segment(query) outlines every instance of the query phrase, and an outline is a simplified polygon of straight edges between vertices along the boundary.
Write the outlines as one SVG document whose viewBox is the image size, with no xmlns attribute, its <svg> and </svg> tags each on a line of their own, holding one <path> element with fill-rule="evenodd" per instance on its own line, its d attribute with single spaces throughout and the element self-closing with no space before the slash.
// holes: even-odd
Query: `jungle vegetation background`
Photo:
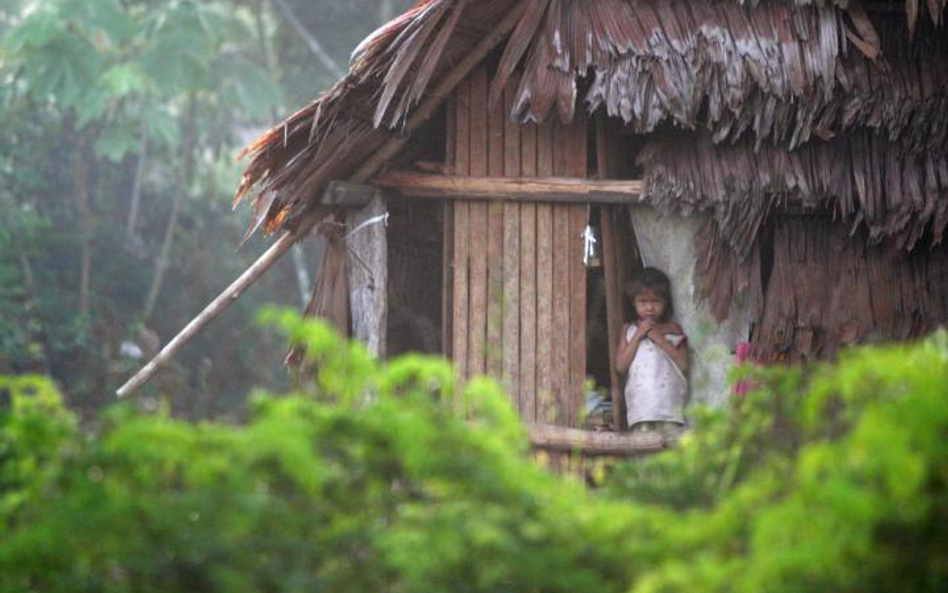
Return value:
<svg viewBox="0 0 948 593">
<path fill-rule="evenodd" d="M 163 344 L 264 249 L 267 240 L 258 236 L 237 249 L 251 215 L 246 207 L 231 214 L 231 200 L 241 169 L 235 155 L 258 133 L 315 98 L 346 71 L 350 50 L 377 26 L 410 6 L 411 0 L 1 0 L 0 5 L 0 239 L 0 374 L 32 372 L 54 377 L 64 387 L 67 403 L 86 417 L 110 400 L 116 386 Z M 231 412 L 243 402 L 250 385 L 280 388 L 287 380 L 281 364 L 283 345 L 251 321 L 254 313 L 264 301 L 298 306 L 319 261 L 319 246 L 311 239 L 190 345 L 149 389 L 173 395 L 175 410 L 196 418 Z"/>
</svg>

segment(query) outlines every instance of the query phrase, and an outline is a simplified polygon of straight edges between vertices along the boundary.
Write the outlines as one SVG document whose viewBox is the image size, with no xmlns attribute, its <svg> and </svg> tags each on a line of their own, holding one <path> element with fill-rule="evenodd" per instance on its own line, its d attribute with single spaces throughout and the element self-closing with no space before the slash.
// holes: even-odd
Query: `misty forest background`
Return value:
<svg viewBox="0 0 948 593">
<path fill-rule="evenodd" d="M 242 167 L 235 156 L 254 136 L 309 102 L 345 73 L 353 47 L 374 29 L 411 5 L 413 0 L 349 0 L 342 2 L 299 0 L 5 0 L 0 3 L 0 241 L 0 374 L 38 373 L 54 377 L 64 388 L 68 405 L 87 418 L 113 398 L 114 389 L 252 261 L 270 240 L 257 235 L 237 249 L 252 215 L 247 207 L 231 214 L 231 201 Z M 252 320 L 263 302 L 298 307 L 319 264 L 320 243 L 311 237 L 195 341 L 148 388 L 151 393 L 171 394 L 173 410 L 193 418 L 220 415 L 239 409 L 251 385 L 280 390 L 289 381 L 281 363 L 284 343 Z"/>
</svg>

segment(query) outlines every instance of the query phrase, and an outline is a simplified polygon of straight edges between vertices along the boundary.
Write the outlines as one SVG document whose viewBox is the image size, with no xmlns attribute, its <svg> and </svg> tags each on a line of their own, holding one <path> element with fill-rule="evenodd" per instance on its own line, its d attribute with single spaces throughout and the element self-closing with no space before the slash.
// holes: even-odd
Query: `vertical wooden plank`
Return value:
<svg viewBox="0 0 948 593">
<path fill-rule="evenodd" d="M 453 358 L 453 317 L 454 269 L 454 205 L 446 202 L 442 206 L 442 286 L 441 333 L 441 351 L 443 356 L 448 359 Z"/>
<path fill-rule="evenodd" d="M 536 280 L 537 314 L 536 354 L 537 418 L 539 422 L 555 423 L 557 419 L 552 383 L 553 363 L 551 346 L 553 330 L 553 207 L 549 204 L 538 203 L 536 207 L 536 261 L 537 276 Z M 553 147 L 552 122 L 548 121 L 537 127 L 537 175 L 550 177 L 553 173 Z"/>
<path fill-rule="evenodd" d="M 444 356 L 449 359 L 453 357 L 453 321 L 454 317 L 453 304 L 454 282 L 454 211 L 452 201 L 445 201 L 442 206 L 442 318 L 441 349 Z M 455 169 L 456 135 L 456 95 L 452 93 L 445 102 L 445 166 L 447 170 L 453 173 Z"/>
<path fill-rule="evenodd" d="M 569 321 L 569 358 L 568 405 L 570 424 L 575 427 L 582 427 L 585 405 L 585 395 L 583 386 L 586 376 L 586 312 L 587 306 L 586 267 L 583 262 L 584 240 L 582 234 L 588 219 L 588 205 L 571 205 L 569 209 L 568 243 L 570 316 Z M 569 143 L 562 149 L 569 154 L 566 173 L 568 177 L 587 178 L 587 118 L 584 110 L 578 110 L 566 133 Z"/>
<path fill-rule="evenodd" d="M 576 250 L 580 229 L 576 228 L 577 220 L 581 221 L 583 206 L 571 205 L 553 205 L 553 315 L 552 342 L 553 370 L 552 383 L 559 410 L 559 425 L 576 425 L 577 408 L 576 403 L 578 386 L 574 383 L 574 369 L 580 364 L 574 360 L 575 353 L 571 331 L 572 326 L 584 327 L 585 309 L 577 311 L 573 304 L 581 298 L 576 285 L 583 287 L 582 303 L 584 307 L 584 275 L 581 282 L 574 281 L 573 277 L 580 277 L 576 259 L 582 252 Z M 568 125 L 554 123 L 554 175 L 568 177 L 578 177 L 578 149 L 575 145 L 580 135 L 576 130 L 580 122 L 575 121 Z M 584 347 L 581 356 L 584 369 Z"/>
<path fill-rule="evenodd" d="M 502 376 L 504 384 L 517 409 L 522 409 L 520 390 L 520 285 L 520 204 L 506 202 L 503 206 L 503 362 Z M 508 177 L 521 177 L 521 165 L 520 127 L 508 117 L 515 99 L 516 80 L 510 80 L 504 92 L 504 99 L 501 109 L 501 120 L 504 125 L 503 174 Z"/>
<path fill-rule="evenodd" d="M 552 240 L 552 322 L 550 346 L 551 350 L 551 389 L 557 411 L 555 424 L 570 425 L 570 389 L 569 380 L 570 358 L 569 332 L 570 306 L 569 260 L 570 252 L 570 205 L 557 204 L 552 206 L 552 223 L 553 227 Z"/>
<path fill-rule="evenodd" d="M 588 218 L 587 206 L 582 205 L 570 205 L 568 209 L 568 230 L 569 290 L 569 328 L 568 335 L 569 355 L 568 406 L 571 427 L 581 427 L 582 423 L 585 397 L 583 387 L 586 369 L 586 268 L 583 262 L 584 241 L 582 234 Z"/>
<path fill-rule="evenodd" d="M 610 393 L 612 405 L 612 422 L 613 430 L 621 431 L 626 429 L 624 393 L 620 375 L 616 372 L 613 362 L 615 358 L 615 351 L 622 325 L 621 294 L 618 281 L 615 252 L 615 241 L 613 225 L 614 207 L 603 205 L 600 210 L 600 223 L 607 318 L 607 332 L 610 378 Z M 608 132 L 604 113 L 600 112 L 596 119 L 596 142 L 598 175 L 599 179 L 610 179 Z"/>
<path fill-rule="evenodd" d="M 469 375 L 485 374 L 486 369 L 487 293 L 487 260 L 485 249 L 488 238 L 487 228 L 488 224 L 487 205 L 484 201 L 470 202 L 470 239 L 471 243 L 470 262 L 470 311 L 468 332 L 470 336 L 469 357 Z M 486 176 L 488 161 L 487 80 L 485 67 L 481 66 L 471 74 L 470 79 L 470 176 Z"/>
<path fill-rule="evenodd" d="M 537 204 L 532 202 L 520 204 L 520 387 L 521 418 L 532 422 L 537 420 L 537 295 Z M 534 178 L 537 174 L 537 126 L 533 123 L 521 127 L 521 176 Z"/>
<path fill-rule="evenodd" d="M 502 341 L 504 290 L 504 205 L 497 201 L 491 201 L 488 205 L 487 265 L 488 271 L 487 300 L 487 373 L 494 378 L 502 379 L 504 350 Z M 504 173 L 505 156 L 503 103 L 498 102 L 492 108 L 488 107 L 487 122 L 488 129 L 487 174 L 492 177 L 502 177 Z M 512 404 L 517 405 L 516 397 Z"/>
<path fill-rule="evenodd" d="M 469 306 L 469 204 L 463 200 L 454 204 L 454 233 L 453 274 L 454 280 L 453 303 L 453 354 L 455 367 L 459 378 L 463 380 L 469 377 L 469 326 L 468 322 Z M 456 173 L 460 175 L 469 175 L 469 126 L 470 100 L 469 85 L 466 80 L 457 86 L 455 92 L 455 124 L 455 161 Z"/>
</svg>

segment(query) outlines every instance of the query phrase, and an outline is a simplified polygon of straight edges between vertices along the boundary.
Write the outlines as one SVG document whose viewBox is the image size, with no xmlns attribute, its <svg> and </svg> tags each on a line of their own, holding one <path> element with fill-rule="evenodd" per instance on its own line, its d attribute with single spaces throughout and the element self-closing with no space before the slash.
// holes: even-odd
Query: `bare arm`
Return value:
<svg viewBox="0 0 948 593">
<path fill-rule="evenodd" d="M 615 370 L 620 374 L 627 373 L 637 351 L 639 345 L 644 338 L 647 332 L 654 327 L 653 323 L 644 320 L 638 327 L 635 333 L 630 340 L 626 340 L 628 329 L 631 324 L 624 324 L 618 337 L 618 342 L 615 355 L 614 366 Z"/>
</svg>

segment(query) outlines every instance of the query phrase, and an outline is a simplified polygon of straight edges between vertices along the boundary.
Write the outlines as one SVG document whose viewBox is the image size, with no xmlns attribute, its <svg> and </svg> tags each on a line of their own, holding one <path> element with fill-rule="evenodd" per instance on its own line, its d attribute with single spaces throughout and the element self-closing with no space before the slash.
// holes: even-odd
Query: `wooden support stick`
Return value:
<svg viewBox="0 0 948 593">
<path fill-rule="evenodd" d="M 268 270 L 296 242 L 304 238 L 321 217 L 311 216 L 306 218 L 292 231 L 287 231 L 229 286 L 175 336 L 158 354 L 117 390 L 118 397 L 125 397 L 140 388 L 165 364 L 175 355 L 178 350 L 228 307 Z M 419 106 L 406 123 L 404 134 L 389 138 L 381 148 L 350 177 L 351 182 L 361 183 L 369 179 L 393 156 L 404 146 L 413 131 L 431 116 L 457 84 L 461 82 L 478 63 L 506 37 L 519 20 L 528 0 L 524 0 L 511 10 L 501 23 L 486 37 L 447 75 Z"/>
<path fill-rule="evenodd" d="M 599 432 L 546 424 L 535 424 L 527 423 L 526 428 L 533 447 L 546 450 L 579 452 L 589 455 L 607 455 L 628 456 L 648 452 L 658 451 L 675 443 L 682 432 L 678 427 L 665 432 L 653 431 L 641 431 L 620 433 L 608 431 Z"/>
<path fill-rule="evenodd" d="M 205 327 L 209 322 L 226 309 L 243 294 L 243 292 L 268 270 L 304 233 L 294 233 L 288 232 L 283 235 L 229 286 L 206 306 L 204 310 L 190 321 L 158 354 L 117 390 L 118 397 L 124 397 L 138 389 L 152 377 L 157 370 L 173 357 L 178 350 Z"/>
</svg>

